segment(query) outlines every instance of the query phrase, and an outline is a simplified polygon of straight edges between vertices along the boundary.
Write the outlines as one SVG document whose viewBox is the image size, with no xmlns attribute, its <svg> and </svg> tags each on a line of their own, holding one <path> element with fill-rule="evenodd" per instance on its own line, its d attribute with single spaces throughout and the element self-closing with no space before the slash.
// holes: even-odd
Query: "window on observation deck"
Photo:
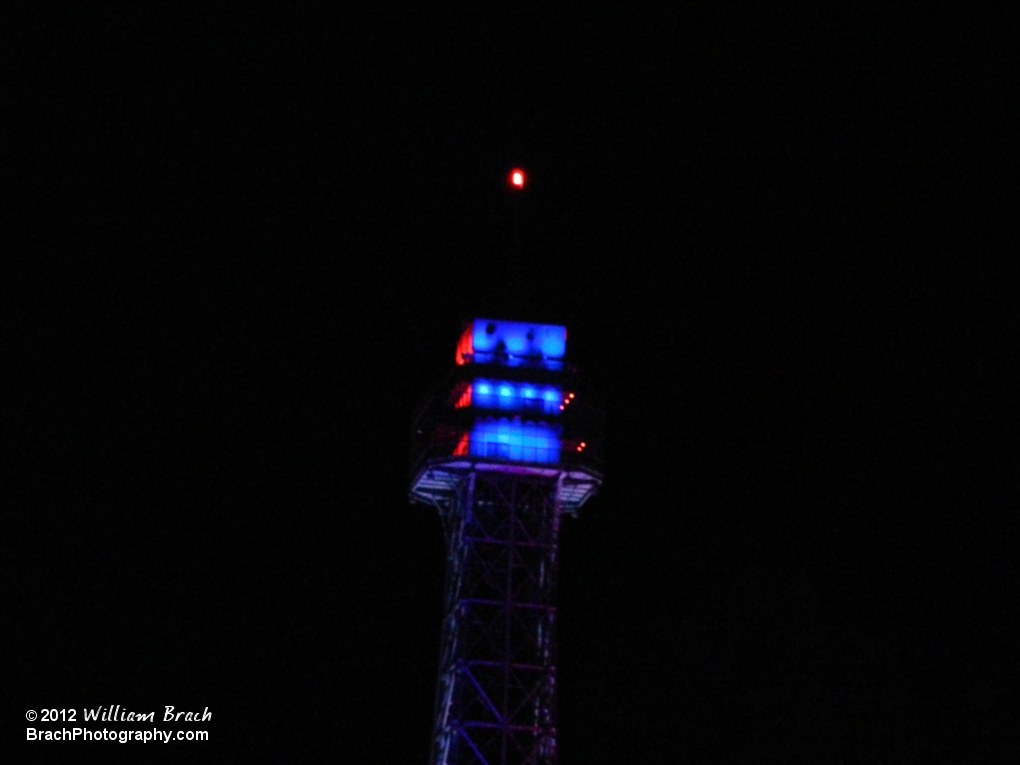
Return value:
<svg viewBox="0 0 1020 765">
<path fill-rule="evenodd" d="M 475 456 L 545 463 L 558 462 L 560 457 L 560 430 L 544 423 L 523 423 L 518 420 L 508 420 L 504 418 L 486 418 L 475 423 L 470 435 L 470 454 Z"/>
<path fill-rule="evenodd" d="M 500 364 L 510 366 L 534 365 L 551 369 L 562 369 L 566 346 L 566 328 L 558 325 L 548 325 L 480 319 L 476 319 L 467 326 L 457 345 L 456 360 L 457 365 L 473 363 Z"/>
<path fill-rule="evenodd" d="M 457 403 L 458 408 L 470 405 L 483 409 L 494 409 L 504 411 L 551 415 L 559 415 L 561 411 L 560 405 L 564 398 L 563 392 L 553 386 L 485 379 L 479 378 L 471 384 L 467 398 L 463 394 Z"/>
</svg>

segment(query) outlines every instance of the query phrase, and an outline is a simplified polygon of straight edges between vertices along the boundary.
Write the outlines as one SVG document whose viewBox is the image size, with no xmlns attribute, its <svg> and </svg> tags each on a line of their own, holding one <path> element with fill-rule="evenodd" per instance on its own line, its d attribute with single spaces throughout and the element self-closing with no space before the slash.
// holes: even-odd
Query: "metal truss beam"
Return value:
<svg viewBox="0 0 1020 765">
<path fill-rule="evenodd" d="M 441 508 L 450 549 L 433 761 L 434 765 L 554 765 L 556 758 L 554 635 L 556 615 L 554 602 L 559 522 L 562 511 L 558 476 L 526 475 L 485 470 L 468 472 Z"/>
</svg>

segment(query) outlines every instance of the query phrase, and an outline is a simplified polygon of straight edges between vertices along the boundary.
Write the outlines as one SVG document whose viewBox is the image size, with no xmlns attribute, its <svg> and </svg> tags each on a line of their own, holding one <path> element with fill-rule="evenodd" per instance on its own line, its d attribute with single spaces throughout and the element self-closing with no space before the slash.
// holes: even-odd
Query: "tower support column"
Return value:
<svg viewBox="0 0 1020 765">
<path fill-rule="evenodd" d="M 554 631 L 556 612 L 554 601 L 560 512 L 557 475 L 526 475 L 478 469 L 467 471 L 443 509 L 449 549 L 440 677 L 437 699 L 434 765 L 552 765 L 556 760 Z"/>
</svg>

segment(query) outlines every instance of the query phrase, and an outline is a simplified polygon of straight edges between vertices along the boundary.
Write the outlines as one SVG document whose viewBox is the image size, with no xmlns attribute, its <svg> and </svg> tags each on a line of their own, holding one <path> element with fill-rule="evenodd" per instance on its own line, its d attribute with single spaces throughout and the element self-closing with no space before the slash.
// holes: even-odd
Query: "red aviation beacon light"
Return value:
<svg viewBox="0 0 1020 765">
<path fill-rule="evenodd" d="M 515 168 L 508 174 L 508 184 L 511 189 L 518 191 L 523 190 L 526 180 L 526 176 L 523 170 L 519 168 Z"/>
</svg>

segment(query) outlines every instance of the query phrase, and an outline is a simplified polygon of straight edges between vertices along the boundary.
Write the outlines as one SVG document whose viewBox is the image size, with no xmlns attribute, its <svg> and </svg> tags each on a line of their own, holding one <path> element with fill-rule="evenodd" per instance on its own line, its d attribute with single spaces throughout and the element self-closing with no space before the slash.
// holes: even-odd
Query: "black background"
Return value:
<svg viewBox="0 0 1020 765">
<path fill-rule="evenodd" d="M 155 744 L 24 743 L 24 711 L 120 704 L 127 710 L 212 709 L 211 742 L 163 746 L 168 760 L 427 762 L 439 641 L 445 547 L 434 511 L 406 501 L 410 418 L 418 402 L 450 365 L 462 321 L 480 315 L 568 324 L 571 355 L 608 401 L 607 477 L 602 495 L 562 528 L 559 693 L 561 763 L 776 761 L 861 762 L 1006 761 L 1017 749 L 1016 663 L 1007 628 L 1016 578 L 1016 491 L 1005 488 L 1005 380 L 1015 369 L 1014 307 L 997 186 L 1016 176 L 1009 69 L 1015 20 L 894 10 L 787 9 L 770 3 L 623 13 L 592 6 L 577 16 L 536 9 L 472 12 L 209 9 L 174 16 L 148 7 L 29 18 L 8 54 L 7 145 L 12 189 L 6 323 L 16 331 L 7 366 L 16 391 L 3 410 L 9 459 L 2 535 L 11 748 L 41 758 L 153 758 Z M 504 177 L 517 164 L 532 180 L 520 203 L 521 251 L 513 250 Z"/>
</svg>

